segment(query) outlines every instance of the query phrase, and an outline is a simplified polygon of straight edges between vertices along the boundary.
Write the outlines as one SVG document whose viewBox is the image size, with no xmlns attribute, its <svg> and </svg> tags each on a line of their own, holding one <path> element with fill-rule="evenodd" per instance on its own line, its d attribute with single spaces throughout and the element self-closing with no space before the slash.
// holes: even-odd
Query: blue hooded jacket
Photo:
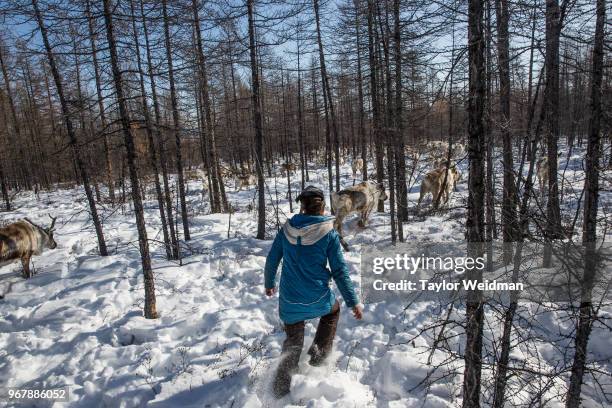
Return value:
<svg viewBox="0 0 612 408">
<path fill-rule="evenodd" d="M 281 320 L 286 324 L 291 324 L 329 314 L 336 298 L 330 287 L 330 280 L 333 278 L 347 306 L 352 307 L 359 303 L 349 276 L 349 271 L 342 254 L 339 235 L 333 228 L 334 217 L 299 214 L 288 220 L 276 237 L 266 260 L 265 269 L 265 288 L 274 288 L 276 275 L 279 263 L 283 260 L 282 271 L 279 288 L 279 307 Z M 327 268 L 328 261 L 331 271 Z"/>
</svg>

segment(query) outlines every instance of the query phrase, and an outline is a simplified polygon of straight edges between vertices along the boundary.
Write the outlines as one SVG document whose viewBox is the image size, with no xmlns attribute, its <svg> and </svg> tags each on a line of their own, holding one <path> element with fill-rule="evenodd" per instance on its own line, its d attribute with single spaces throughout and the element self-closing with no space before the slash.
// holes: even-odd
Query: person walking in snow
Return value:
<svg viewBox="0 0 612 408">
<path fill-rule="evenodd" d="M 301 203 L 300 213 L 288 220 L 275 238 L 265 263 L 265 291 L 267 296 L 274 296 L 276 275 L 281 258 L 283 263 L 279 289 L 279 312 L 287 336 L 283 344 L 281 359 L 273 385 L 273 391 L 276 397 L 280 398 L 289 393 L 292 375 L 297 369 L 304 342 L 305 320 L 321 317 L 312 344 L 308 351 L 311 366 L 321 366 L 331 352 L 339 317 L 340 305 L 330 287 L 330 280 L 333 278 L 347 306 L 352 309 L 354 316 L 358 320 L 362 318 L 362 310 L 350 279 L 347 265 L 342 254 L 339 234 L 333 228 L 334 217 L 324 215 L 325 204 L 323 191 L 313 186 L 307 186 L 295 200 Z"/>
</svg>

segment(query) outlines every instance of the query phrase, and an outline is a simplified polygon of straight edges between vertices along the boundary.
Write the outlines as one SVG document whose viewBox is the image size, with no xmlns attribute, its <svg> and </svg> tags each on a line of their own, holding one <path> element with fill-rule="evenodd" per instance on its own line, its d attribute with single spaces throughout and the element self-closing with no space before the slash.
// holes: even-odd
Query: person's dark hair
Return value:
<svg viewBox="0 0 612 408">
<path fill-rule="evenodd" d="M 304 197 L 300 200 L 301 202 L 301 206 L 304 213 L 308 215 L 319 215 L 325 207 L 325 201 L 319 197 L 315 196 L 308 196 Z"/>
<path fill-rule="evenodd" d="M 296 199 L 296 201 L 301 203 L 301 208 L 302 212 L 308 215 L 320 215 L 325 206 L 324 195 L 322 190 L 314 186 L 310 185 L 305 188 L 298 196 Z"/>
</svg>

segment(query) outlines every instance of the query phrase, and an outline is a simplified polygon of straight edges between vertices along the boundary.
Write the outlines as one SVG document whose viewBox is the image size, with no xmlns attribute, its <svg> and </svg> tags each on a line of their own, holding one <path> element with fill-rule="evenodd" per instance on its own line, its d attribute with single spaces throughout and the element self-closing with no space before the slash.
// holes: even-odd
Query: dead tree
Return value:
<svg viewBox="0 0 612 408">
<path fill-rule="evenodd" d="M 119 111 L 119 115 L 127 157 L 131 188 L 131 193 L 137 226 L 139 246 L 143 270 L 145 295 L 144 312 L 145 318 L 152 319 L 157 318 L 154 277 L 152 271 L 147 234 L 136 162 L 136 152 L 133 137 L 130 131 L 130 124 L 129 115 L 123 89 L 122 76 L 117 55 L 112 16 L 111 0 L 104 0 L 104 15 L 108 45 L 110 55 L 113 80 Z"/>
</svg>

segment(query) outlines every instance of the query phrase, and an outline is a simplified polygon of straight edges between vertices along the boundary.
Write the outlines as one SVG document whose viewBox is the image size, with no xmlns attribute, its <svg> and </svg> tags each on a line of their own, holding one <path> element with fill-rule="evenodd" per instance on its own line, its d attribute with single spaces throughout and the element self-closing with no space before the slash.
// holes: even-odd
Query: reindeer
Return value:
<svg viewBox="0 0 612 408">
<path fill-rule="evenodd" d="M 457 182 L 461 179 L 461 174 L 453 164 L 447 172 L 445 166 L 437 168 L 427 173 L 423 179 L 420 190 L 420 194 L 417 204 L 417 209 L 420 208 L 421 201 L 427 194 L 431 193 L 433 197 L 432 203 L 435 207 L 436 203 L 444 205 L 448 203 L 453 190 L 456 186 Z M 447 173 L 446 178 L 446 184 L 445 181 L 445 173 Z M 441 199 L 438 201 L 438 196 Z"/>
<path fill-rule="evenodd" d="M 334 227 L 342 237 L 342 226 L 343 221 L 350 213 L 360 213 L 360 218 L 358 224 L 361 228 L 365 228 L 368 222 L 369 216 L 379 201 L 384 201 L 388 198 L 383 185 L 368 180 L 340 191 L 331 193 L 331 205 L 336 217 L 334 223 Z"/>
<path fill-rule="evenodd" d="M 229 168 L 219 165 L 218 168 L 218 173 L 219 175 L 222 179 L 227 178 L 231 178 L 234 176 L 234 172 Z"/>
<path fill-rule="evenodd" d="M 362 174 L 363 174 L 363 169 L 364 163 L 362 158 L 358 158 L 353 161 L 351 166 L 352 168 L 353 178 L 355 178 L 358 171 L 359 172 Z"/>
<path fill-rule="evenodd" d="M 464 144 L 460 143 L 454 143 L 452 149 L 452 156 L 455 158 L 459 159 L 466 155 L 466 148 Z"/>
<path fill-rule="evenodd" d="M 547 194 L 549 181 L 548 156 L 543 156 L 538 159 L 536 163 L 536 172 L 539 184 L 540 192 L 541 196 L 543 197 Z"/>
<path fill-rule="evenodd" d="M 236 177 L 236 183 L 237 188 L 236 192 L 240 192 L 241 191 L 243 187 L 248 188 L 252 185 L 256 185 L 257 183 L 257 178 L 255 175 L 251 174 L 241 174 Z"/>
<path fill-rule="evenodd" d="M 56 218 L 49 215 L 52 221 L 48 228 L 44 228 L 25 218 L 0 229 L 0 265 L 9 263 L 20 258 L 23 267 L 22 276 L 27 279 L 31 278 L 32 274 L 30 270 L 30 262 L 32 255 L 41 255 L 45 249 L 54 249 L 58 246 L 53 237 Z"/>
<path fill-rule="evenodd" d="M 281 170 L 282 174 L 286 176 L 287 174 L 287 172 L 290 172 L 292 174 L 294 174 L 296 172 L 296 168 L 297 169 L 295 164 L 288 162 L 281 164 Z"/>
</svg>

